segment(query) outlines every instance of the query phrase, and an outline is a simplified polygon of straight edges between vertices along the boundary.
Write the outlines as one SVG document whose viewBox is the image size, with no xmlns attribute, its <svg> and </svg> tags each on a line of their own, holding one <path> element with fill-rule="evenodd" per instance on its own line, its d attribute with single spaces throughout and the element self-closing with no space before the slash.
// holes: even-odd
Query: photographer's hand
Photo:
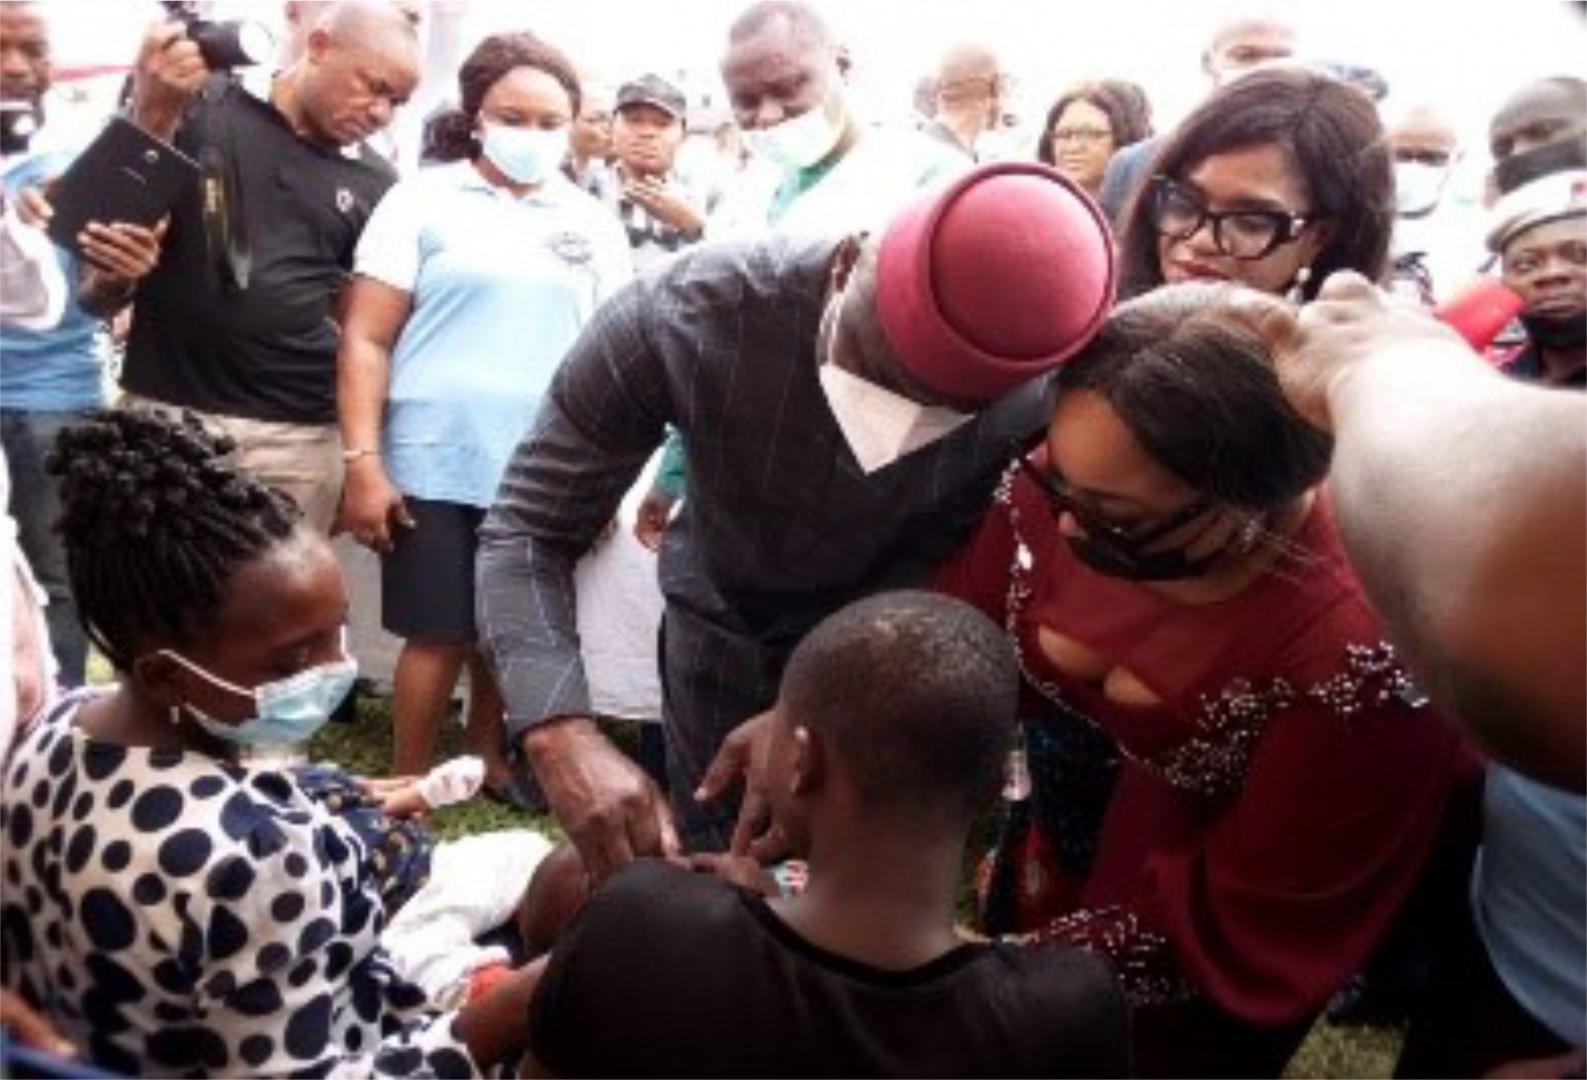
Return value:
<svg viewBox="0 0 1587 1080">
<path fill-rule="evenodd" d="M 153 25 L 145 34 L 134 69 L 133 121 L 146 132 L 167 142 L 171 141 L 180 125 L 183 112 L 202 88 L 210 73 L 197 44 L 186 37 L 184 28 L 179 22 L 163 22 Z"/>
</svg>

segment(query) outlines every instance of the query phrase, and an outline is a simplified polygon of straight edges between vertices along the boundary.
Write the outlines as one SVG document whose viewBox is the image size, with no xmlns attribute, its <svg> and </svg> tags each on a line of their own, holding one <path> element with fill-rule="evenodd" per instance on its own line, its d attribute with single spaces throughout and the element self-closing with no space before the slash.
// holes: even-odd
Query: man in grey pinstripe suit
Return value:
<svg viewBox="0 0 1587 1080">
<path fill-rule="evenodd" d="M 570 351 L 533 429 L 518 447 L 480 536 L 479 625 L 505 695 L 512 751 L 532 766 L 553 810 L 597 878 L 636 855 L 678 851 L 717 849 L 727 841 L 733 814 L 692 797 L 727 734 L 771 705 L 786 655 L 812 625 L 843 604 L 871 592 L 923 581 L 977 521 L 1005 464 L 1029 445 L 1048 419 L 1046 373 L 1092 337 L 1112 299 L 1112 249 L 1099 211 L 1056 174 L 1040 166 L 1006 164 L 982 168 L 901 210 L 881 235 L 807 241 L 785 238 L 698 247 L 613 297 Z M 691 460 L 691 495 L 664 540 L 659 573 L 666 600 L 661 656 L 672 804 L 594 728 L 576 634 L 572 574 L 670 424 L 681 432 Z"/>
</svg>

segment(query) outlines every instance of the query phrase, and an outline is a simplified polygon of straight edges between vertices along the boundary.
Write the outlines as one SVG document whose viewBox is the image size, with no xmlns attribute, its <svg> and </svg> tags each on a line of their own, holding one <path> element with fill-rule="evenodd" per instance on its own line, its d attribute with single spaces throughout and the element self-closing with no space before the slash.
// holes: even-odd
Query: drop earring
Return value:
<svg viewBox="0 0 1587 1080">
<path fill-rule="evenodd" d="M 1260 536 L 1261 524 L 1259 519 L 1253 517 L 1245 522 L 1237 535 L 1237 548 L 1241 554 L 1249 554 L 1256 546 Z"/>
<path fill-rule="evenodd" d="M 1297 270 L 1291 286 L 1286 295 L 1286 301 L 1298 305 L 1304 302 L 1304 289 L 1311 279 L 1312 273 L 1310 265 L 1303 265 Z"/>
</svg>

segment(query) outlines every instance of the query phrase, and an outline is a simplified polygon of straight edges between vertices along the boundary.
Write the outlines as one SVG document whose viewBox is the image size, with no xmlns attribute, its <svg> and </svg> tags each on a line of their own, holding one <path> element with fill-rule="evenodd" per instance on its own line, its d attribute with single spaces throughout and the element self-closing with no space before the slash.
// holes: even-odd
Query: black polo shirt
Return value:
<svg viewBox="0 0 1587 1080">
<path fill-rule="evenodd" d="M 207 235 L 199 184 L 175 207 L 159 265 L 138 288 L 122 383 L 127 391 L 165 402 L 245 418 L 317 425 L 335 422 L 335 359 L 339 331 L 332 319 L 333 304 L 348 278 L 357 241 L 374 207 L 397 177 L 391 167 L 365 147 L 354 156 L 301 139 L 277 110 L 228 79 L 217 79 L 208 86 L 184 121 L 175 144 L 198 161 L 217 163 L 229 176 L 233 259 L 227 259 L 213 222 Z M 246 285 L 240 284 L 234 268 L 246 267 Z"/>
</svg>

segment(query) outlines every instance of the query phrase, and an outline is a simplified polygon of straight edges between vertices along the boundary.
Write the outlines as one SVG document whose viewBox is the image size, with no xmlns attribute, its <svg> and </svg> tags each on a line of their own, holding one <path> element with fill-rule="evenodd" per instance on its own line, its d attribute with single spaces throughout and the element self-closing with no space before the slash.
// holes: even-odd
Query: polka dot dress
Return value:
<svg viewBox="0 0 1587 1080">
<path fill-rule="evenodd" d="M 93 741 L 73 725 L 90 692 L 69 696 L 18 744 L 0 776 L 0 959 L 5 984 L 39 1007 L 99 1065 L 130 1075 L 218 1075 L 477 1076 L 467 1049 L 450 1035 L 452 1016 L 427 1010 L 421 991 L 395 976 L 377 940 L 385 919 L 366 851 L 354 833 L 277 771 L 245 768 L 179 749 L 128 748 Z"/>
</svg>

